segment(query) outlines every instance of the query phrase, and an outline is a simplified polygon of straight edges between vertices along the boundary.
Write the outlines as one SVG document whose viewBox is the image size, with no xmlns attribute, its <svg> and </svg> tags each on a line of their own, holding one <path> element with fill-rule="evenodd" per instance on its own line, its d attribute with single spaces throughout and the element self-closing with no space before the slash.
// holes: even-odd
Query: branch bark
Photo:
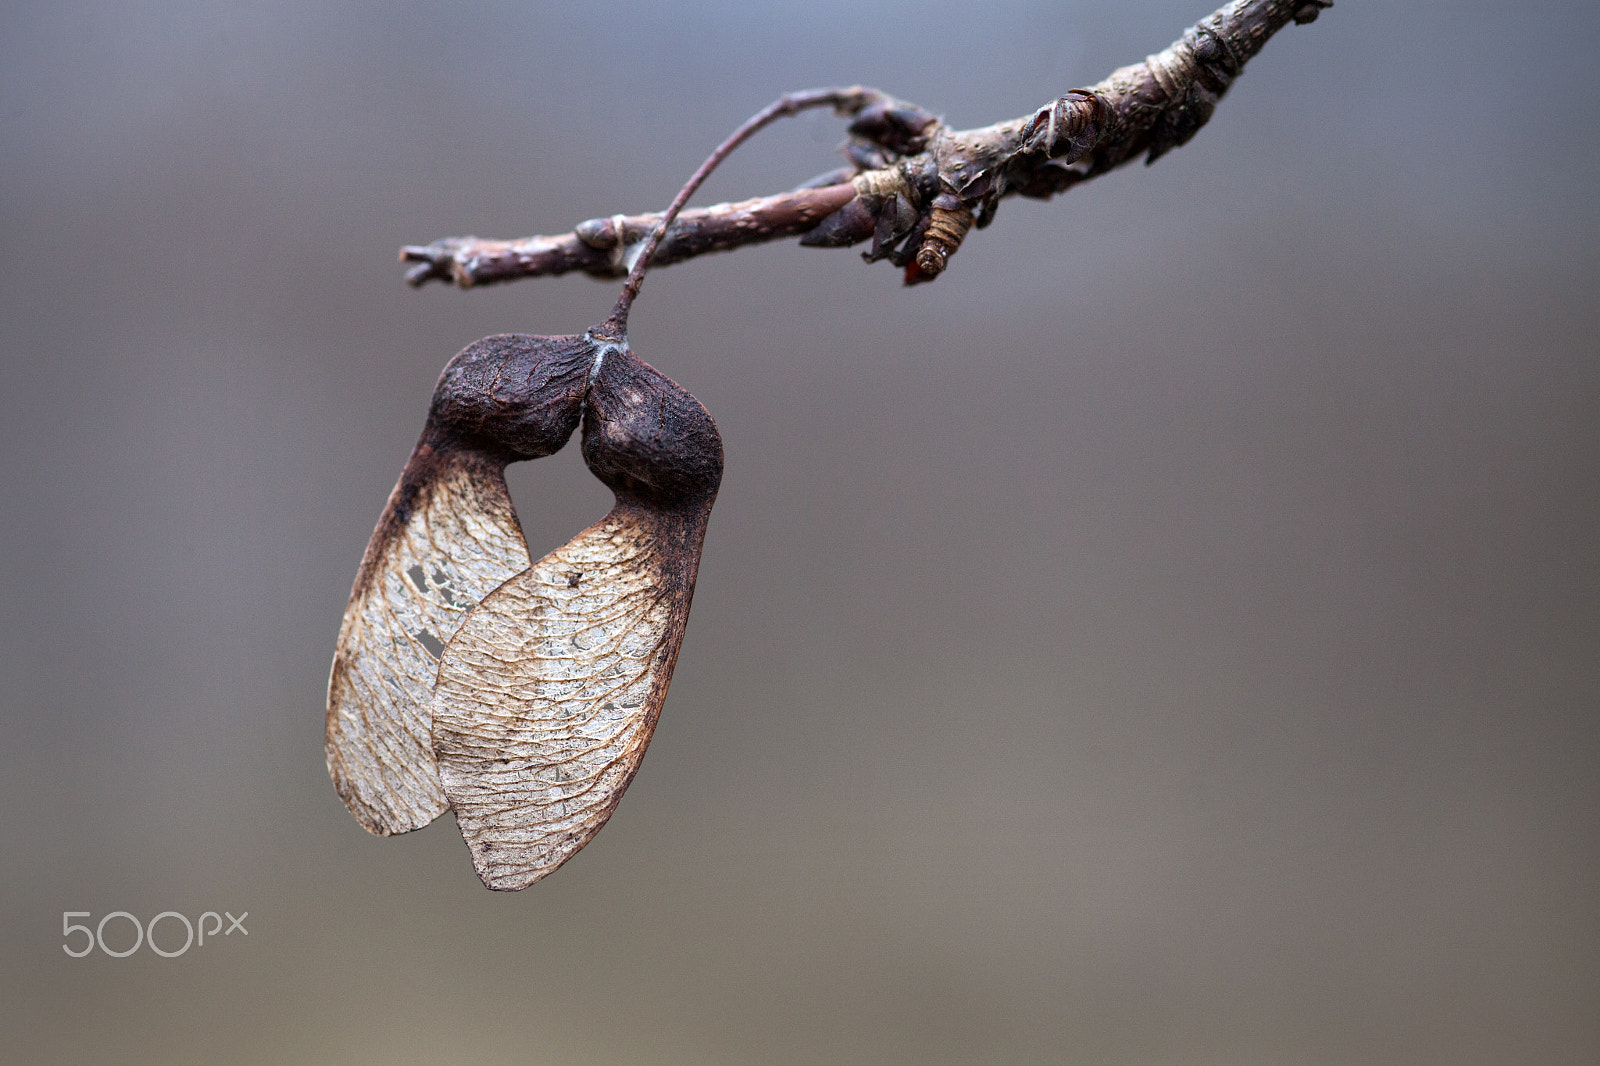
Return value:
<svg viewBox="0 0 1600 1066">
<path fill-rule="evenodd" d="M 987 226 L 1002 199 L 1016 195 L 1044 200 L 1142 156 L 1147 164 L 1188 141 L 1209 119 L 1218 100 L 1270 37 L 1289 23 L 1311 23 L 1333 0 L 1235 0 L 1194 25 L 1164 51 L 1114 72 L 1092 88 L 1074 90 L 1027 116 L 968 131 L 953 131 L 923 109 L 863 87 L 838 91 L 852 100 L 839 111 L 852 119 L 845 150 L 851 164 L 786 193 L 685 211 L 668 228 L 655 253 L 652 265 L 665 265 L 710 253 L 797 235 L 808 246 L 837 247 L 872 241 L 866 260 L 886 259 L 904 270 L 907 285 L 929 280 L 940 274 L 970 228 Z M 565 234 L 510 240 L 453 237 L 401 249 L 401 261 L 414 264 L 405 277 L 415 287 L 432 280 L 451 281 L 463 288 L 576 271 L 604 279 L 626 277 L 633 254 L 661 219 L 660 213 L 589 219 Z"/>
</svg>

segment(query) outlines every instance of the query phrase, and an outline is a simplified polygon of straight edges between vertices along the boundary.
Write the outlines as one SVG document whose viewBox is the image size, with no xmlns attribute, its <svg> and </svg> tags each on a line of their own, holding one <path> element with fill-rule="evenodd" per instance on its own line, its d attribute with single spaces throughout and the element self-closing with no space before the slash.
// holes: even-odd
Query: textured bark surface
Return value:
<svg viewBox="0 0 1600 1066">
<path fill-rule="evenodd" d="M 640 765 L 663 705 L 686 626 L 704 535 L 722 468 L 721 440 L 704 408 L 680 387 L 619 346 L 602 349 L 585 409 L 584 450 L 587 464 L 618 496 L 609 515 L 487 596 L 463 622 L 441 660 L 432 712 L 434 746 L 442 783 L 480 877 L 490 888 L 515 891 L 550 873 L 583 847 L 608 820 Z"/>
<path fill-rule="evenodd" d="M 931 280 L 942 272 L 965 232 L 951 240 L 949 220 L 971 215 L 979 229 L 991 222 L 1000 200 L 1015 195 L 1046 199 L 1142 156 L 1148 163 L 1187 141 L 1209 120 L 1219 99 L 1271 36 L 1291 22 L 1310 23 L 1332 0 L 1234 0 L 1190 28 L 1171 46 L 1139 63 L 1120 68 L 1090 89 L 1074 89 L 1026 116 L 971 130 L 951 130 L 925 110 L 872 89 L 854 88 L 859 100 L 846 149 L 852 165 L 790 192 L 685 212 L 668 228 L 654 262 L 659 265 L 797 234 L 807 246 L 838 247 L 872 240 L 867 260 L 886 259 L 904 270 L 908 285 Z M 577 270 L 603 279 L 627 274 L 630 255 L 661 215 L 616 216 L 587 220 L 565 235 L 506 240 L 454 237 L 400 250 L 410 285 L 440 280 L 467 287 Z"/>
</svg>

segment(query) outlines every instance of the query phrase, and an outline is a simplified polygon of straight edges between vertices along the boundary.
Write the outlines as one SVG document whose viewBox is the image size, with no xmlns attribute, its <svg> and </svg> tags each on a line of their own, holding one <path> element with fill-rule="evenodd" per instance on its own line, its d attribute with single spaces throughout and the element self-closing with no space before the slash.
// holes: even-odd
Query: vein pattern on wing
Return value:
<svg viewBox="0 0 1600 1066">
<path fill-rule="evenodd" d="M 653 732 L 681 642 L 693 580 L 675 581 L 670 563 L 680 554 L 651 523 L 619 509 L 488 596 L 463 624 L 442 658 L 433 712 L 435 745 L 441 779 L 481 877 L 493 888 L 520 889 L 552 871 L 591 839 L 608 819 L 637 770 Z"/>
<path fill-rule="evenodd" d="M 527 548 L 500 470 L 468 454 L 414 456 L 394 491 L 367 549 L 342 623 L 330 680 L 326 743 L 329 770 L 346 805 L 367 828 L 382 835 L 403 832 L 428 824 L 449 806 L 438 781 L 431 736 L 432 692 L 440 653 L 473 605 L 528 564 Z"/>
</svg>

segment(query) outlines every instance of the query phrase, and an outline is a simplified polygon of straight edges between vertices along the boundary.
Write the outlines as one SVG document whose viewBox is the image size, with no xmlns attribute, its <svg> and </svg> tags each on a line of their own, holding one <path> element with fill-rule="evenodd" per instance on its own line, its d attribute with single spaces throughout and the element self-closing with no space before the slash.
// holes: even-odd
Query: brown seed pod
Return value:
<svg viewBox="0 0 1600 1066">
<path fill-rule="evenodd" d="M 554 870 L 584 846 L 607 821 L 639 767 L 666 696 L 687 621 L 706 525 L 722 473 L 722 448 L 715 424 L 694 396 L 634 356 L 623 343 L 603 347 L 584 409 L 583 450 L 587 465 L 617 496 L 607 516 L 488 595 L 464 620 L 441 656 L 432 714 L 434 747 L 444 793 L 453 807 L 479 876 L 490 889 L 521 890 Z"/>
<path fill-rule="evenodd" d="M 527 547 L 504 480 L 507 462 L 551 454 L 564 444 L 578 424 L 593 348 L 587 338 L 504 335 L 482 339 L 455 356 L 440 376 L 422 435 L 394 488 L 367 547 L 343 619 L 330 676 L 325 739 L 327 764 L 339 795 L 360 822 L 375 834 L 395 834 L 425 826 L 447 808 L 432 756 L 430 709 L 438 656 L 469 608 L 528 563 Z"/>
<path fill-rule="evenodd" d="M 626 343 L 627 315 L 663 233 L 707 175 L 744 140 L 777 118 L 825 105 L 854 115 L 880 95 L 853 86 L 786 95 L 746 121 L 707 158 L 636 249 L 618 218 L 611 227 L 617 262 L 633 264 L 609 319 L 580 337 L 489 337 L 460 352 L 440 377 L 422 436 L 368 545 L 342 624 L 330 679 L 326 732 L 327 764 L 341 798 L 368 830 L 386 835 L 419 828 L 454 804 L 480 876 L 493 888 L 523 888 L 570 858 L 604 824 L 636 771 L 660 711 L 683 635 L 709 512 L 720 481 L 723 450 L 714 424 L 698 400 L 633 356 Z M 617 495 L 609 515 L 533 566 L 503 478 L 507 462 L 552 454 L 569 438 L 582 417 L 586 463 Z"/>
</svg>

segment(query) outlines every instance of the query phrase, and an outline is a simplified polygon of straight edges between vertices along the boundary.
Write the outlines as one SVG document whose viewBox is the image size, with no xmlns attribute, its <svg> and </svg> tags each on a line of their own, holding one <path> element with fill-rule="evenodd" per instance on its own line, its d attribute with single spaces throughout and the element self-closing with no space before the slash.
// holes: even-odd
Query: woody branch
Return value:
<svg viewBox="0 0 1600 1066">
<path fill-rule="evenodd" d="M 871 241 L 866 260 L 886 259 L 903 269 L 908 285 L 937 277 L 972 226 L 986 227 L 1002 199 L 1017 195 L 1043 200 L 1142 156 L 1148 163 L 1190 139 L 1210 117 L 1218 100 L 1270 37 L 1289 22 L 1310 23 L 1332 0 L 1235 0 L 1194 25 L 1164 51 L 1116 71 L 1093 87 L 1074 90 L 1027 116 L 972 130 L 951 131 L 935 115 L 869 88 L 839 90 L 838 112 L 852 120 L 845 149 L 849 164 L 788 192 L 682 212 L 666 231 L 651 262 L 660 266 L 715 252 L 797 235 L 804 246 L 839 247 Z M 401 249 L 411 286 L 447 279 L 464 288 L 577 270 L 598 278 L 622 278 L 661 214 L 619 215 L 585 221 L 566 234 L 509 240 L 456 237 Z"/>
</svg>

